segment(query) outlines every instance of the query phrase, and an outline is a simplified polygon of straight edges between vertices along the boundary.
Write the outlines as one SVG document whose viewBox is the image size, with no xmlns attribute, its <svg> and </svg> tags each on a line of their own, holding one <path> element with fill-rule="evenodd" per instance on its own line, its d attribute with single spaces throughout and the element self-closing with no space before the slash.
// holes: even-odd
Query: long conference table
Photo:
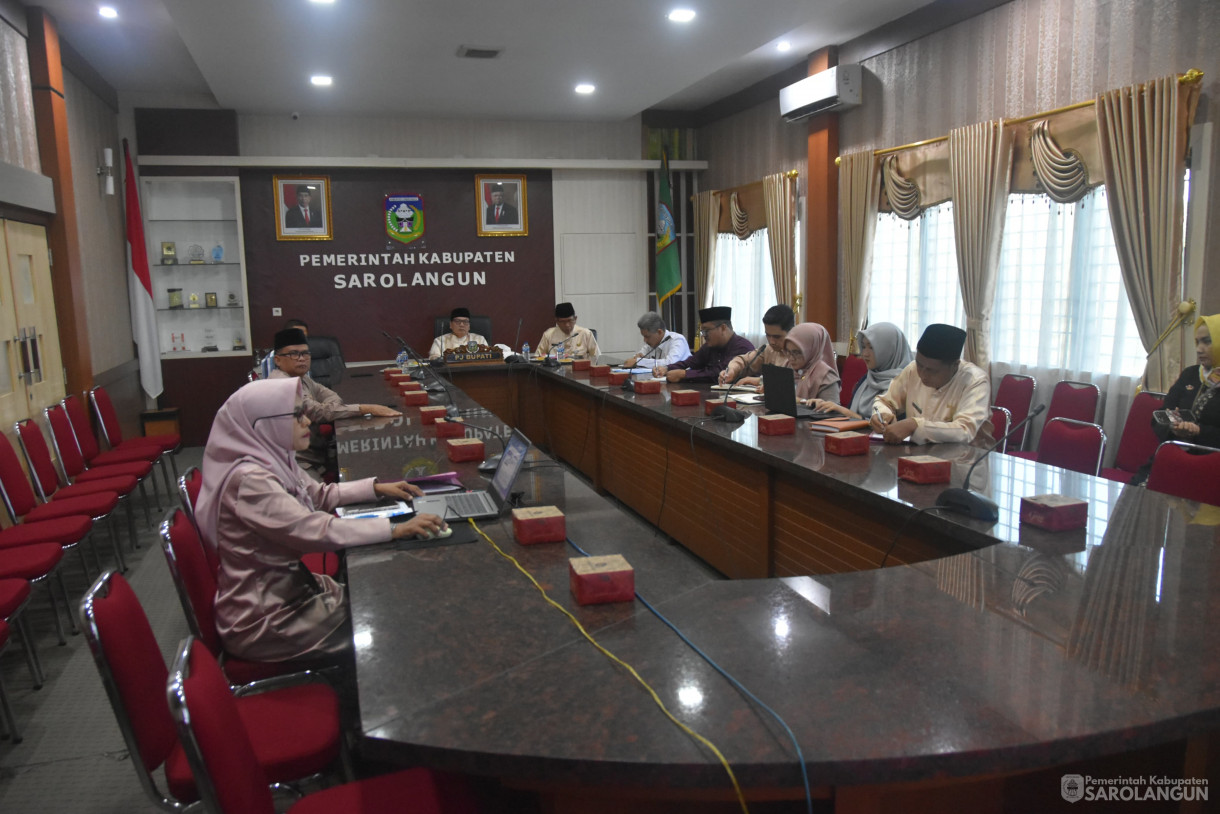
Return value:
<svg viewBox="0 0 1220 814">
<path fill-rule="evenodd" d="M 1180 743 L 1183 777 L 1207 763 L 1207 747 L 1220 722 L 1220 606 L 1219 509 L 997 453 L 977 468 L 972 482 L 1000 504 L 995 525 L 929 510 L 943 486 L 898 481 L 896 458 L 923 452 L 953 461 L 954 485 L 981 451 L 967 446 L 872 446 L 865 457 L 828 456 L 823 437 L 800 424 L 794 436 L 760 435 L 756 416 L 736 425 L 707 420 L 703 407 L 673 407 L 667 384 L 658 395 L 637 394 L 569 369 L 501 365 L 450 369 L 431 404 L 455 404 L 491 455 L 509 426 L 520 428 L 538 447 L 514 486 L 526 505 L 556 505 L 565 512 L 569 539 L 589 554 L 621 554 L 633 566 L 637 592 L 788 723 L 798 743 L 815 796 L 833 799 L 836 811 L 874 811 L 896 791 L 970 787 L 994 800 L 1006 777 L 1084 760 Z M 597 650 L 490 544 L 478 542 L 409 550 L 390 544 L 349 551 L 347 561 L 365 753 L 380 760 L 484 775 L 544 794 L 552 811 L 600 810 L 590 800 L 630 801 L 636 810 L 681 810 L 679 800 L 694 800 L 699 810 L 732 810 L 732 784 L 712 753 L 666 719 L 638 684 Z M 608 649 L 636 669 L 680 720 L 720 748 L 750 800 L 800 799 L 804 794 L 796 749 L 774 720 L 733 687 L 639 602 L 579 607 L 568 590 L 568 559 L 580 555 L 566 544 L 518 545 L 507 517 L 478 524 Z M 342 476 L 384 478 L 456 470 L 469 488 L 487 486 L 472 464 L 451 464 L 433 426 L 422 425 L 418 408 L 405 407 L 403 418 L 341 421 L 336 433 Z M 1048 492 L 1087 499 L 1088 528 L 1054 534 L 1019 523 L 1019 498 Z M 338 389 L 351 401 L 399 403 L 379 372 L 355 369 Z M 1057 776 L 1028 791 L 1041 810 L 1061 801 Z"/>
</svg>

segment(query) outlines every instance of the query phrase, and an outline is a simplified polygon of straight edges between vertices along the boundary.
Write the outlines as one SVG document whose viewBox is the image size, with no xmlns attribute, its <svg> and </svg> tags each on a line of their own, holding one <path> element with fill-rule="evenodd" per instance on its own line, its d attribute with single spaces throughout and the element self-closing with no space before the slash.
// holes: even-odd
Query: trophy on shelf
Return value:
<svg viewBox="0 0 1220 814">
<path fill-rule="evenodd" d="M 235 292 L 229 291 L 227 294 L 226 307 L 235 308 L 241 306 Z"/>
<path fill-rule="evenodd" d="M 198 244 L 190 244 L 187 251 L 189 263 L 195 265 L 205 263 L 205 255 L 203 247 Z"/>
<path fill-rule="evenodd" d="M 171 333 L 171 350 L 174 352 L 183 352 L 187 350 L 185 339 L 185 332 L 181 333 Z"/>
<path fill-rule="evenodd" d="M 189 295 L 189 301 L 188 299 L 190 309 L 198 309 L 200 306 L 200 300 L 198 292 L 191 292 Z"/>
<path fill-rule="evenodd" d="M 234 339 L 232 349 L 235 351 L 246 351 L 246 346 L 243 337 L 240 335 L 236 335 Z"/>
<path fill-rule="evenodd" d="M 216 343 L 216 333 L 215 328 L 204 328 L 203 335 L 203 340 L 204 344 L 200 351 L 204 352 L 217 352 L 219 349 Z"/>
<path fill-rule="evenodd" d="M 176 265 L 178 261 L 176 255 L 176 248 L 174 242 L 162 242 L 161 245 L 162 254 L 161 265 Z"/>
<path fill-rule="evenodd" d="M 218 243 L 211 249 L 211 259 L 213 263 L 222 263 L 224 260 L 224 248 L 222 244 Z"/>
</svg>

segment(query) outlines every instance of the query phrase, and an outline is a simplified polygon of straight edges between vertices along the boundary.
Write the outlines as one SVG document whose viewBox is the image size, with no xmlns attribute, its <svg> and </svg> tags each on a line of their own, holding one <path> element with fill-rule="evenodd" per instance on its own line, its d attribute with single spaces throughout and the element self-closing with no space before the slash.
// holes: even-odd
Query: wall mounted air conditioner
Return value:
<svg viewBox="0 0 1220 814">
<path fill-rule="evenodd" d="M 817 114 L 854 108 L 861 104 L 862 69 L 857 63 L 835 67 L 808 77 L 780 90 L 779 103 L 781 116 L 788 121 L 795 121 Z"/>
</svg>

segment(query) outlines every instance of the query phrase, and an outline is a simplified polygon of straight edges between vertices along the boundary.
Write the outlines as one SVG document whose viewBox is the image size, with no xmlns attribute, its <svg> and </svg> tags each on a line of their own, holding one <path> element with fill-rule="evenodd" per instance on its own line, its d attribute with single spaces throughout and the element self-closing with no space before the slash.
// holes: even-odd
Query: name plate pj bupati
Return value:
<svg viewBox="0 0 1220 814">
<path fill-rule="evenodd" d="M 472 353 L 445 353 L 443 358 L 446 364 L 486 363 L 503 363 L 503 356 L 501 351 L 497 350 L 491 350 Z"/>
</svg>

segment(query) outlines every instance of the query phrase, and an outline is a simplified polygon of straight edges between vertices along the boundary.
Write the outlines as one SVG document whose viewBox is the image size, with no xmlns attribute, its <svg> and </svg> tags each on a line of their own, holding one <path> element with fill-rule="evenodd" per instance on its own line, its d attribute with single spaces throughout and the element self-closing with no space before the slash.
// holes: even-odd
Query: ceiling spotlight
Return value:
<svg viewBox="0 0 1220 814">
<path fill-rule="evenodd" d="M 333 4 L 336 0 L 312 0 L 310 1 L 316 4 Z"/>
<path fill-rule="evenodd" d="M 329 86 L 333 84 L 333 80 L 331 76 L 325 75 L 315 75 L 310 78 L 311 83 L 316 86 Z"/>
<path fill-rule="evenodd" d="M 118 17 L 118 12 L 113 6 L 101 6 L 99 9 L 99 15 L 108 19 L 114 19 Z"/>
<path fill-rule="evenodd" d="M 696 17 L 695 10 L 679 8 L 671 11 L 667 16 L 670 21 L 680 23 L 686 23 L 691 21 Z"/>
<path fill-rule="evenodd" d="M 575 92 L 581 94 L 590 94 L 594 92 L 596 88 L 592 83 L 581 83 L 575 86 Z"/>
<path fill-rule="evenodd" d="M 786 40 L 779 42 L 776 47 L 779 52 L 786 52 L 790 50 L 792 46 L 790 42 Z"/>
</svg>

